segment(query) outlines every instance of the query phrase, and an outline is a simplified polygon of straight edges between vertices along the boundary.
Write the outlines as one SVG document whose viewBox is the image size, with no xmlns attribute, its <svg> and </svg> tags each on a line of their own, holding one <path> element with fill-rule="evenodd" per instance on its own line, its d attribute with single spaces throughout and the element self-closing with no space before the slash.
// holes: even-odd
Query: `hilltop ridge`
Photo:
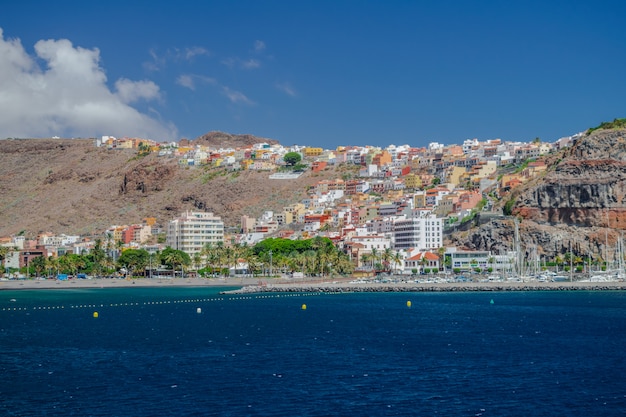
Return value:
<svg viewBox="0 0 626 417">
<path fill-rule="evenodd" d="M 199 145 L 209 146 L 216 149 L 223 148 L 234 148 L 251 146 L 260 143 L 266 143 L 271 145 L 280 143 L 277 140 L 257 137 L 249 134 L 233 134 L 217 131 L 211 131 L 192 140 L 183 139 L 178 143 L 182 146 Z"/>
</svg>

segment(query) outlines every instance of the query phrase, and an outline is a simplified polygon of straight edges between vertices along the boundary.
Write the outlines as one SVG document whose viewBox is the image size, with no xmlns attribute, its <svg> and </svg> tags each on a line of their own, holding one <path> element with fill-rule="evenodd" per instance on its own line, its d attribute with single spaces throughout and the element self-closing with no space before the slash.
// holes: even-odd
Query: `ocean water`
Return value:
<svg viewBox="0 0 626 417">
<path fill-rule="evenodd" d="M 462 293 L 287 294 L 222 296 L 216 288 L 136 288 L 53 291 L 0 291 L 0 416 L 404 416 L 427 415 L 462 416 L 626 416 L 626 292 L 538 292 Z"/>
</svg>

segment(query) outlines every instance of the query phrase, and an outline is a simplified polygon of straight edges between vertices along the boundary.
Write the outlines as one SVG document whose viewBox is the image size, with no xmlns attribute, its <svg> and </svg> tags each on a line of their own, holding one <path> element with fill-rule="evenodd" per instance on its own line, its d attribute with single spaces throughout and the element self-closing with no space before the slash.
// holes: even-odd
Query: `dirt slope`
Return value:
<svg viewBox="0 0 626 417">
<path fill-rule="evenodd" d="M 302 198 L 307 187 L 322 179 L 333 178 L 342 175 L 331 170 L 317 174 L 307 173 L 297 180 L 268 180 L 269 173 L 244 172 L 229 173 L 222 169 L 180 168 L 176 158 L 165 158 L 154 155 L 138 158 L 135 151 L 96 148 L 92 140 L 44 139 L 22 139 L 18 140 L 0 140 L 0 237 L 24 231 L 31 236 L 44 231 L 57 233 L 82 234 L 99 233 L 110 225 L 139 223 L 144 217 L 156 217 L 159 223 L 164 224 L 182 211 L 189 209 L 212 211 L 223 218 L 227 226 L 238 226 L 242 214 L 257 216 L 265 210 L 277 210 Z"/>
</svg>

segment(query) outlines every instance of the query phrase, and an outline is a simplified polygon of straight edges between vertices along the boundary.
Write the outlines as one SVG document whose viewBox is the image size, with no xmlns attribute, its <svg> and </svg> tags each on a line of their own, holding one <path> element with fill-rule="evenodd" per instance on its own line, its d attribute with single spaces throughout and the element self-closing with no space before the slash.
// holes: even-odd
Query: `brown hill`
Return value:
<svg viewBox="0 0 626 417">
<path fill-rule="evenodd" d="M 0 140 L 0 237 L 24 231 L 31 236 L 44 231 L 71 234 L 99 233 L 111 225 L 139 223 L 146 217 L 156 217 L 159 223 L 163 224 L 184 210 L 193 209 L 211 211 L 223 218 L 227 226 L 238 227 L 242 215 L 258 216 L 265 210 L 278 210 L 303 198 L 308 187 L 323 179 L 335 178 L 342 175 L 332 169 L 316 174 L 308 172 L 296 180 L 269 180 L 267 172 L 259 173 L 250 171 L 230 172 L 220 168 L 198 167 L 179 167 L 177 159 L 150 155 L 141 158 L 132 150 L 109 150 L 96 147 L 92 140 L 74 139 L 23 139 L 19 140 Z"/>
<path fill-rule="evenodd" d="M 217 131 L 213 131 L 206 134 L 202 135 L 191 141 L 187 140 L 183 140 L 180 142 L 181 146 L 194 145 L 202 145 L 217 149 L 222 148 L 231 148 L 248 147 L 260 143 L 267 143 L 271 145 L 280 143 L 278 141 L 271 139 L 257 137 L 249 134 L 231 134 Z"/>
</svg>

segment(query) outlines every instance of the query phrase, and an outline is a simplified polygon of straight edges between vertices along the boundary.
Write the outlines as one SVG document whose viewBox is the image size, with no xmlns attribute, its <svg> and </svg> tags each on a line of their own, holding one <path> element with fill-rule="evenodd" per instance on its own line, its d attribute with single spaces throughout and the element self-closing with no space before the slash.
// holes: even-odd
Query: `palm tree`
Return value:
<svg viewBox="0 0 626 417">
<path fill-rule="evenodd" d="M 315 273 L 316 267 L 316 252 L 312 250 L 309 250 L 304 252 L 304 256 L 305 274 L 309 275 Z"/>
<path fill-rule="evenodd" d="M 554 263 L 556 264 L 557 270 L 556 272 L 560 271 L 559 270 L 559 264 L 560 266 L 563 262 L 563 258 L 559 255 L 556 255 L 554 259 Z"/>
<path fill-rule="evenodd" d="M 91 251 L 91 257 L 93 261 L 96 274 L 98 277 L 101 273 L 102 267 L 102 263 L 106 256 L 105 252 L 102 245 L 102 240 L 98 238 L 95 241 L 94 247 Z"/>
<path fill-rule="evenodd" d="M 30 261 L 30 267 L 32 267 L 35 271 L 36 276 L 38 277 L 43 275 L 43 273 L 46 269 L 46 257 L 44 256 L 37 256 Z"/>
<path fill-rule="evenodd" d="M 424 266 L 426 265 L 427 261 L 427 260 L 423 253 L 422 256 L 419 262 L 419 263 L 421 267 L 421 272 L 424 272 Z"/>
<path fill-rule="evenodd" d="M 254 277 L 256 272 L 259 268 L 260 266 L 259 258 L 250 251 L 246 255 L 246 262 L 248 265 L 248 270 L 250 274 Z"/>
<path fill-rule="evenodd" d="M 365 253 L 361 255 L 361 265 L 366 265 L 369 261 L 371 256 Z"/>
<path fill-rule="evenodd" d="M 396 251 L 392 258 L 394 263 L 394 265 L 402 265 L 404 257 L 403 259 L 403 257 L 399 251 Z"/>
<path fill-rule="evenodd" d="M 338 258 L 333 264 L 337 272 L 341 274 L 351 274 L 354 269 L 354 265 L 348 256 L 344 254 L 338 253 Z"/>
<path fill-rule="evenodd" d="M 446 248 L 444 247 L 439 247 L 437 251 L 437 252 L 439 259 L 439 264 L 440 268 L 443 267 L 443 271 L 445 272 L 445 256 Z"/>
<path fill-rule="evenodd" d="M 181 251 L 173 249 L 169 247 L 163 251 L 162 258 L 163 262 L 169 265 L 171 265 L 174 272 L 174 277 L 175 275 L 176 267 L 179 266 L 181 267 L 181 278 L 183 271 L 183 265 L 185 261 Z"/>
<path fill-rule="evenodd" d="M 197 272 L 202 263 L 202 257 L 200 252 L 196 252 L 193 257 L 193 266 L 196 271 Z"/>
<path fill-rule="evenodd" d="M 74 259 L 70 258 L 68 254 L 66 254 L 58 258 L 60 268 L 64 273 L 68 272 L 72 274 L 75 268 Z"/>
<path fill-rule="evenodd" d="M 375 269 L 375 264 L 377 263 L 379 255 L 378 256 L 378 252 L 376 248 L 372 248 L 371 251 L 371 263 L 372 269 Z"/>
<path fill-rule="evenodd" d="M 390 266 L 393 256 L 393 251 L 388 246 L 383 252 L 381 256 L 382 261 L 386 271 L 390 271 Z"/>
<path fill-rule="evenodd" d="M 213 246 L 212 243 L 207 243 L 202 250 L 202 255 L 205 260 L 205 264 L 208 269 L 210 269 L 212 276 L 215 272 L 215 267 L 218 261 L 219 257 L 218 251 L 218 247 Z"/>
</svg>

